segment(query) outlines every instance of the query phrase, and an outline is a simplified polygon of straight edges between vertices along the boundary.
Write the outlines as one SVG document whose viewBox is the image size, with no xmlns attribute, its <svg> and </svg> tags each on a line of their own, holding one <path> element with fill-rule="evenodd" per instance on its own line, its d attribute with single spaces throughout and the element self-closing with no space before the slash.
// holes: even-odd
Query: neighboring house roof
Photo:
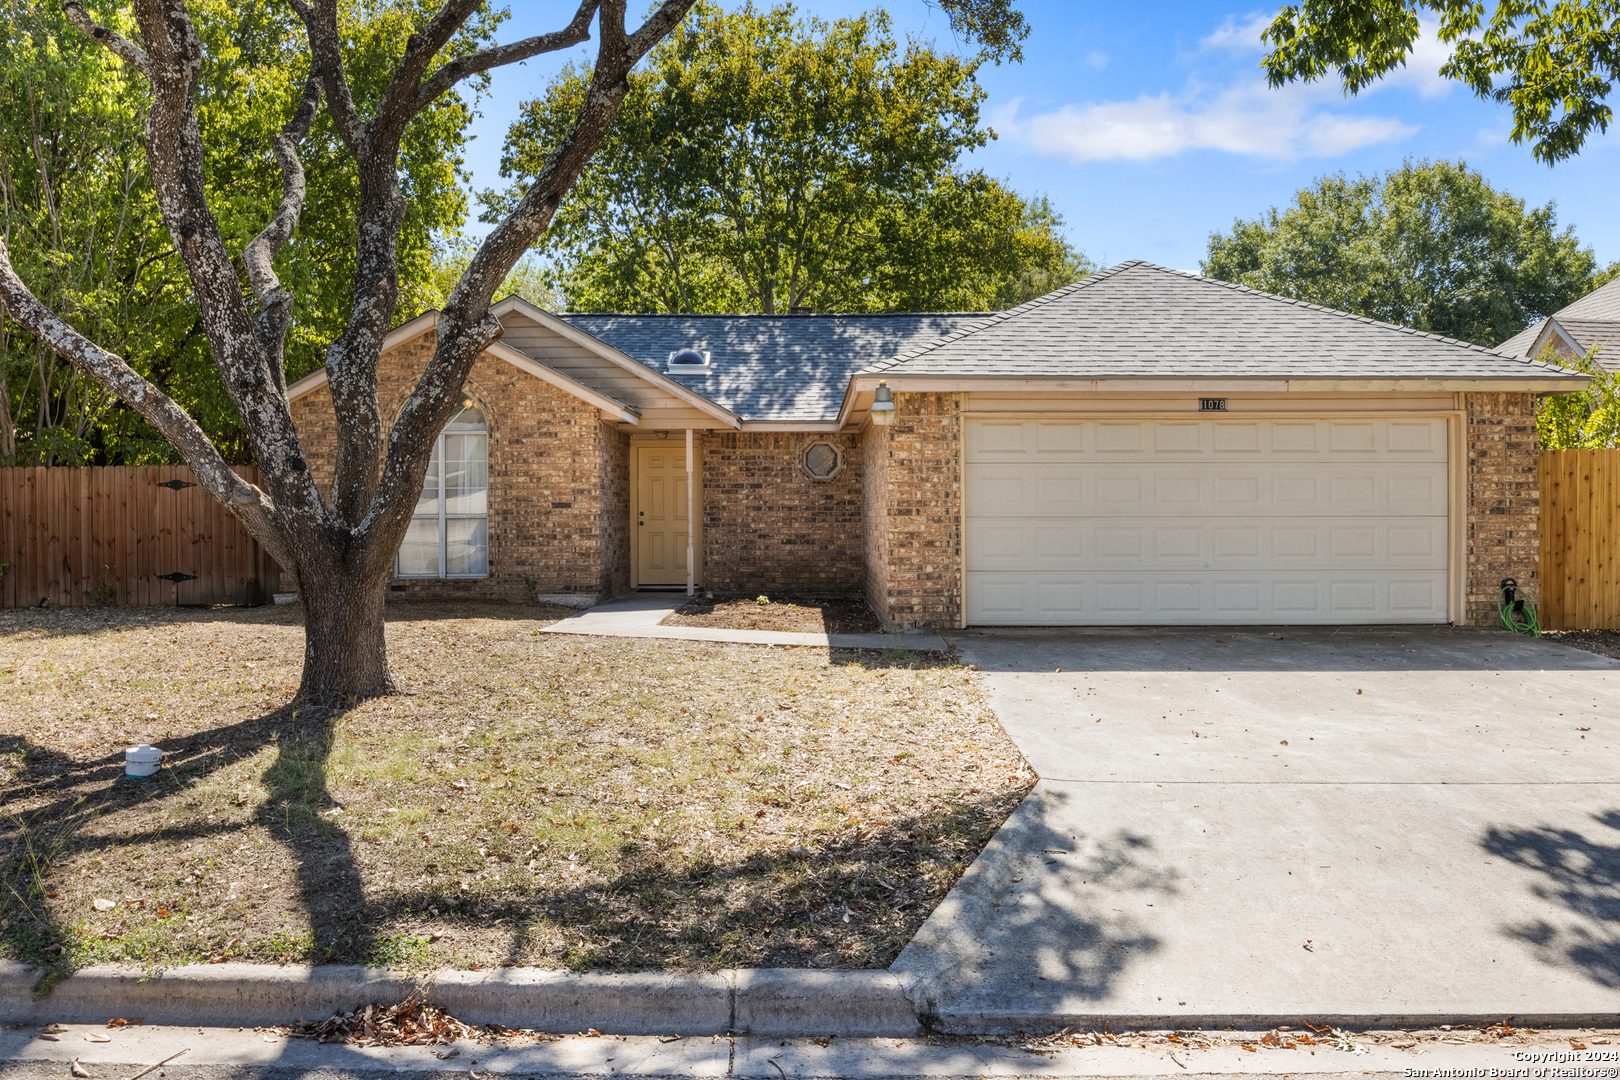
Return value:
<svg viewBox="0 0 1620 1080">
<path fill-rule="evenodd" d="M 1620 322 L 1620 278 L 1616 278 L 1553 314 L 1562 322 L 1566 318 Z"/>
<path fill-rule="evenodd" d="M 1536 350 L 1535 345 L 1548 321 L 1544 319 L 1531 325 L 1495 347 L 1495 351 L 1508 356 L 1531 356 Z"/>
<path fill-rule="evenodd" d="M 1610 320 L 1570 317 L 1561 312 L 1551 320 L 1559 327 L 1582 355 L 1595 347 L 1600 350 L 1596 359 L 1606 368 L 1612 369 L 1620 365 L 1620 317 Z"/>
<path fill-rule="evenodd" d="M 867 366 L 986 319 L 986 313 L 733 315 L 562 314 L 555 317 L 597 338 L 658 373 L 664 373 L 669 353 L 688 348 L 712 354 L 708 372 L 669 374 L 678 381 L 748 421 L 821 422 L 836 420 L 851 376 Z"/>
<path fill-rule="evenodd" d="M 1556 333 L 1573 352 L 1583 355 L 1595 346 L 1600 350 L 1598 358 L 1603 366 L 1612 370 L 1620 366 L 1620 277 L 1562 308 L 1550 318 L 1540 321 L 1499 345 L 1497 351 L 1514 356 L 1535 356 L 1545 347 L 1550 336 Z"/>
<path fill-rule="evenodd" d="M 1562 380 L 1565 370 L 1530 360 L 1510 358 L 1475 345 L 1139 261 L 1129 261 L 1016 308 L 990 316 L 935 342 L 922 344 L 870 368 L 864 374 L 974 378 L 1151 379 L 1426 380 Z"/>
</svg>

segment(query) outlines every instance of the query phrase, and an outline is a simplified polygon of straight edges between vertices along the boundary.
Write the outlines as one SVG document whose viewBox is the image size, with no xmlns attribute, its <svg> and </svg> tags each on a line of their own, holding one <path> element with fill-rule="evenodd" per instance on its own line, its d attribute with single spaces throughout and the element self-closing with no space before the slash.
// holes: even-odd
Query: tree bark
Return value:
<svg viewBox="0 0 1620 1080">
<path fill-rule="evenodd" d="M 391 694 L 396 688 L 387 663 L 384 621 L 387 566 L 377 569 L 351 566 L 339 557 L 326 553 L 302 562 L 298 576 L 299 594 L 305 617 L 305 656 L 297 703 L 334 709 L 347 706 L 359 700 Z"/>
</svg>

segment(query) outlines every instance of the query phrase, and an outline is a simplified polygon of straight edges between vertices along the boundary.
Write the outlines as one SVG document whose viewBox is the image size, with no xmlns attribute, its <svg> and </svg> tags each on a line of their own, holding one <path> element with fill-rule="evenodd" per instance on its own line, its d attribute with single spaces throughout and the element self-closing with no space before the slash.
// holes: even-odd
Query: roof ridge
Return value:
<svg viewBox="0 0 1620 1080">
<path fill-rule="evenodd" d="M 552 312 L 558 318 L 589 317 L 611 317 L 644 319 L 703 318 L 726 319 L 747 319 L 764 318 L 779 319 L 864 318 L 918 318 L 948 316 L 987 316 L 993 311 L 955 311 L 842 312 L 765 313 L 761 312 L 715 313 L 623 312 Z"/>
<path fill-rule="evenodd" d="M 1115 275 L 1134 265 L 1147 265 L 1138 260 L 1128 260 L 1113 267 L 1098 271 L 1079 281 L 1006 310 L 989 314 L 987 318 L 895 355 L 861 370 L 858 374 L 867 374 L 886 370 L 950 343 L 1060 299 Z"/>
<path fill-rule="evenodd" d="M 1236 282 L 1230 282 L 1133 258 L 1098 272 L 1082 280 L 955 330 L 932 341 L 917 345 L 862 370 L 860 374 L 875 374 L 891 371 L 944 347 L 985 331 L 1131 270 L 1147 270 L 1224 288 L 1235 292 L 1396 332 L 1439 345 L 1455 347 L 1499 359 L 1512 361 L 1533 369 L 1559 372 L 1565 369 L 1527 357 L 1510 356 L 1497 350 L 1448 336 L 1399 325 L 1310 302 L 1267 292 Z"/>
<path fill-rule="evenodd" d="M 1458 346 L 1470 350 L 1543 368 L 1551 368 L 1548 364 L 1525 357 L 1508 356 L 1493 348 L 1489 348 L 1448 336 L 1388 322 L 1342 310 L 1256 289 L 1249 286 L 1144 262 L 1138 261 L 1144 267 L 1249 294 L 1262 298 L 1363 323 L 1388 329 L 1443 344 Z"/>
</svg>

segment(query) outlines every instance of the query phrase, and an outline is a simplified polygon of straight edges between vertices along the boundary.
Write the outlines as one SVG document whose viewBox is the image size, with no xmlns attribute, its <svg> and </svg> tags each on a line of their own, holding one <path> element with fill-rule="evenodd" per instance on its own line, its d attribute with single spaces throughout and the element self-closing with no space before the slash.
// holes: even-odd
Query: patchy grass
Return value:
<svg viewBox="0 0 1620 1080">
<path fill-rule="evenodd" d="M 662 625 L 837 634 L 882 633 L 883 626 L 868 604 L 858 597 L 772 596 L 700 598 L 691 600 L 664 619 Z"/>
<path fill-rule="evenodd" d="M 13 611 L 0 617 L 0 952 L 59 970 L 102 960 L 153 966 L 222 959 L 474 967 L 515 964 L 611 969 L 887 965 L 1034 781 L 987 707 L 970 670 L 939 656 L 544 635 L 534 606 L 400 604 L 389 608 L 388 636 L 400 694 L 333 715 L 291 708 L 303 638 L 296 609 Z M 122 748 L 144 740 L 169 752 L 159 776 L 140 782 L 122 778 Z"/>
</svg>

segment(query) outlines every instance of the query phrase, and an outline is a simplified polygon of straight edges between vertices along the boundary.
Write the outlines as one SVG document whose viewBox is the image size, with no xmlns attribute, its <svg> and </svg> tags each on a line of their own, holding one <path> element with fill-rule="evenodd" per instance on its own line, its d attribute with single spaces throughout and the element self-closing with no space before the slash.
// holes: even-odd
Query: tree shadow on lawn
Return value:
<svg viewBox="0 0 1620 1080">
<path fill-rule="evenodd" d="M 1605 988 L 1620 988 L 1620 844 L 1602 842 L 1574 829 L 1545 826 L 1522 829 L 1490 829 L 1480 845 L 1488 852 L 1518 866 L 1540 872 L 1547 881 L 1531 890 L 1536 897 L 1561 904 L 1576 918 L 1561 929 L 1545 919 L 1506 929 L 1507 935 L 1531 945 L 1546 962 L 1559 966 L 1576 966 Z M 1591 815 L 1595 823 L 1620 833 L 1620 809 Z"/>
<path fill-rule="evenodd" d="M 41 967 L 41 992 L 85 963 L 126 962 L 150 968 L 220 959 L 416 967 L 526 963 L 582 969 L 710 969 L 732 966 L 885 967 L 894 958 L 1017 803 L 1022 792 L 973 792 L 905 818 L 846 830 L 810 851 L 761 850 L 722 864 L 633 840 L 617 846 L 617 862 L 605 880 L 494 887 L 474 877 L 485 864 L 520 860 L 519 838 L 490 823 L 496 839 L 431 884 L 367 893 L 352 834 L 322 812 L 338 808 L 327 772 L 342 715 L 286 706 L 248 720 L 177 739 L 159 775 L 146 781 L 126 780 L 121 753 L 77 762 L 17 735 L 0 738 L 0 752 L 23 753 L 29 769 L 4 794 L 7 803 L 40 802 L 26 813 L 0 813 L 0 944 L 5 954 Z M 241 820 L 152 825 L 168 811 L 187 809 L 188 795 L 208 778 L 272 745 L 278 750 L 261 779 L 269 794 L 246 824 L 261 826 L 295 861 L 295 897 L 308 929 L 249 937 L 183 925 L 187 886 L 170 888 L 175 911 L 166 915 L 116 894 L 118 932 L 90 933 L 90 893 L 51 904 L 72 887 L 53 867 L 137 847 L 216 839 L 245 829 Z M 842 662 L 905 667 L 918 659 L 845 654 Z M 428 929 L 445 930 L 453 948 L 429 950 Z M 140 874 L 187 872 L 154 867 L 149 858 Z M 78 924 L 60 914 L 65 910 L 86 912 Z M 204 905 L 200 883 L 189 891 Z"/>
<path fill-rule="evenodd" d="M 148 817 L 168 803 L 182 801 L 199 782 L 274 743 L 280 750 L 262 778 L 271 795 L 254 816 L 297 859 L 300 899 L 310 912 L 332 909 L 335 897 L 330 875 L 309 873 L 322 860 L 352 867 L 335 898 L 361 895 L 347 835 L 318 818 L 317 806 L 334 804 L 327 790 L 325 765 L 339 714 L 289 705 L 258 717 L 183 737 L 167 749 L 164 768 L 147 780 L 126 779 L 122 751 L 81 762 L 17 736 L 0 737 L 0 753 L 21 753 L 33 777 L 4 791 L 7 804 L 44 796 L 45 803 L 28 811 L 0 814 L 0 941 L 8 955 L 43 968 L 39 986 L 46 989 L 85 961 L 127 959 L 130 946 L 150 945 L 151 934 L 134 934 L 135 942 L 120 942 L 120 937 L 85 940 L 59 919 L 47 901 L 60 895 L 50 878 L 56 863 L 110 849 L 213 837 L 239 830 L 239 823 L 194 821 L 174 827 L 120 829 L 119 816 Z M 332 955 L 361 941 L 350 920 L 317 920 L 313 953 Z M 181 952 L 177 960 L 207 959 L 212 950 L 202 947 Z"/>
</svg>

